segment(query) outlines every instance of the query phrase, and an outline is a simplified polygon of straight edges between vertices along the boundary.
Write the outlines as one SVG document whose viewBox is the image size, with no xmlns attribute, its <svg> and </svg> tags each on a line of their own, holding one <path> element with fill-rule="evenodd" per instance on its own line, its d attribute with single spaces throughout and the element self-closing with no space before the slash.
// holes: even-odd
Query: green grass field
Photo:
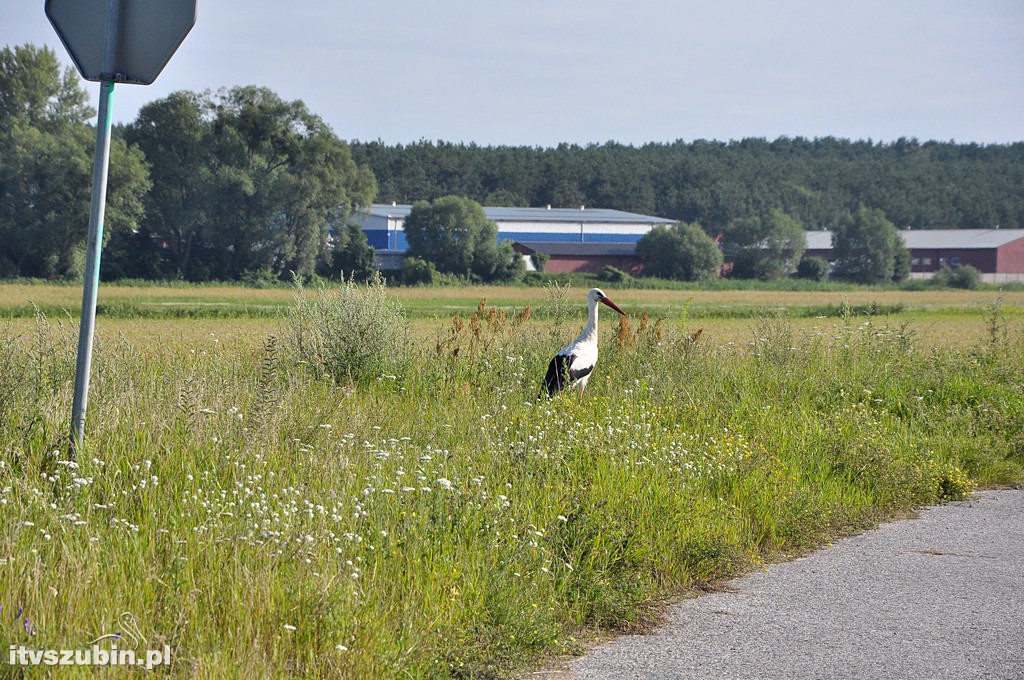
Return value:
<svg viewBox="0 0 1024 680">
<path fill-rule="evenodd" d="M 626 290 L 615 291 L 614 297 L 636 318 L 645 313 L 672 323 L 687 321 L 704 324 L 709 335 L 723 342 L 746 342 L 756 319 L 783 316 L 800 329 L 818 329 L 842 315 L 844 309 L 853 314 L 872 315 L 913 324 L 918 335 L 938 343 L 970 344 L 975 341 L 985 308 L 1000 299 L 1005 317 L 1016 323 L 1024 318 L 1024 291 L 987 291 L 940 290 L 910 291 L 862 289 L 832 291 L 740 290 Z M 256 289 L 233 286 L 126 286 L 101 284 L 98 297 L 98 333 L 199 339 L 208 335 L 258 337 L 276 331 L 295 300 L 295 291 L 287 288 Z M 545 289 L 535 287 L 471 286 L 454 288 L 393 288 L 392 293 L 400 300 L 417 331 L 429 336 L 456 315 L 471 316 L 482 299 L 509 314 L 531 306 L 534 320 L 546 322 L 550 307 Z M 81 304 L 81 285 L 29 284 L 0 284 L 0 317 L 20 329 L 31 325 L 38 310 L 52 319 L 66 319 L 77 322 Z M 582 322 L 585 311 L 580 303 L 571 311 Z M 585 289 L 568 289 L 582 300 Z"/>
<path fill-rule="evenodd" d="M 1024 293 L 844 291 L 607 291 L 630 315 L 626 328 L 603 316 L 601 360 L 584 397 L 535 398 L 548 358 L 580 330 L 583 291 L 530 288 L 395 289 L 344 287 L 337 292 L 270 290 L 102 286 L 85 447 L 75 461 L 65 460 L 75 354 L 78 287 L 6 284 L 0 291 L 0 445 L 0 648 L 73 649 L 123 629 L 127 612 L 151 650 L 168 644 L 174 677 L 498 677 L 513 675 L 556 655 L 581 652 L 596 636 L 649 626 L 661 601 L 808 549 L 925 504 L 960 498 L 975 487 L 1024 484 Z M 19 675 L 3 658 L 0 675 Z M 405 317 L 391 315 L 397 298 Z"/>
</svg>

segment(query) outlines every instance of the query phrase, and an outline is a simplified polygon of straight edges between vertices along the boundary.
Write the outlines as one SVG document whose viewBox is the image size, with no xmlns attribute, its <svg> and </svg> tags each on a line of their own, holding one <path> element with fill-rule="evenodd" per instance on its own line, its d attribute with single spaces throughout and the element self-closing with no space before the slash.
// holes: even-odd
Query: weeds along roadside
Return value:
<svg viewBox="0 0 1024 680">
<path fill-rule="evenodd" d="M 580 319 L 565 290 L 551 289 L 543 313 L 555 323 L 535 328 L 528 309 L 504 312 L 482 301 L 475 313 L 444 326 L 430 343 L 406 341 L 404 317 L 380 283 L 307 293 L 288 327 L 246 347 L 224 346 L 214 337 L 194 346 L 135 346 L 124 337 L 96 346 L 86 449 L 74 465 L 61 460 L 73 376 L 74 328 L 39 315 L 34 331 L 0 344 L 0 494 L 0 643 L 61 648 L 85 643 L 115 628 L 121 612 L 132 612 L 153 647 L 166 643 L 173 649 L 175 675 L 436 676 L 500 673 L 541 655 L 574 650 L 599 631 L 643 627 L 656 599 L 821 543 L 915 505 L 962 497 L 973 486 L 1024 482 L 1021 336 L 993 304 L 976 347 L 965 350 L 919 347 L 912 328 L 851 314 L 799 332 L 782 316 L 756 321 L 748 343 L 714 347 L 688 319 L 630 319 L 628 328 L 605 322 L 601 361 L 584 398 L 536 399 L 548 356 L 578 330 Z"/>
</svg>

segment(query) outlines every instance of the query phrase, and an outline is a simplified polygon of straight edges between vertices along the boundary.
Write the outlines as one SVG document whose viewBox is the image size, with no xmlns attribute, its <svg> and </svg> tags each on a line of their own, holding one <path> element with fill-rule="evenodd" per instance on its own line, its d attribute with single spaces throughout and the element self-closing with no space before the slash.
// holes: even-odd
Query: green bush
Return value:
<svg viewBox="0 0 1024 680">
<path fill-rule="evenodd" d="M 633 278 L 629 273 L 611 265 L 607 265 L 603 269 L 598 278 L 602 281 L 613 283 L 622 283 L 628 281 Z"/>
<path fill-rule="evenodd" d="M 319 377 L 329 377 L 338 383 L 368 381 L 390 372 L 397 372 L 407 363 L 410 354 L 407 319 L 400 301 L 388 294 L 384 280 L 378 275 L 367 284 L 357 284 L 351 279 L 332 289 L 321 286 L 312 299 L 300 286 L 289 318 L 291 346 L 299 363 L 306 365 Z"/>
<path fill-rule="evenodd" d="M 723 261 L 723 255 L 716 242 L 697 224 L 678 223 L 669 228 L 660 226 L 655 227 L 638 241 L 636 247 L 636 254 L 644 262 L 644 275 L 682 281 L 698 281 L 716 279 Z"/>
<path fill-rule="evenodd" d="M 530 257 L 537 272 L 544 272 L 547 264 L 550 258 L 550 254 L 545 252 L 535 252 Z"/>
<path fill-rule="evenodd" d="M 404 285 L 428 285 L 432 284 L 437 273 L 433 264 L 421 258 L 415 257 L 407 257 L 403 263 L 401 273 L 401 280 Z"/>
<path fill-rule="evenodd" d="M 277 276 L 270 267 L 264 267 L 257 270 L 251 270 L 244 273 L 241 278 L 243 284 L 249 287 L 258 289 L 273 288 L 282 285 L 282 281 Z"/>
<path fill-rule="evenodd" d="M 978 288 L 981 281 L 981 275 L 978 269 L 970 265 L 965 265 L 954 268 L 945 266 L 935 273 L 930 282 L 935 287 L 953 288 L 973 290 Z"/>
<path fill-rule="evenodd" d="M 823 258 L 819 256 L 805 256 L 799 262 L 796 273 L 797 278 L 821 282 L 827 281 L 829 277 L 830 267 L 829 263 Z"/>
</svg>

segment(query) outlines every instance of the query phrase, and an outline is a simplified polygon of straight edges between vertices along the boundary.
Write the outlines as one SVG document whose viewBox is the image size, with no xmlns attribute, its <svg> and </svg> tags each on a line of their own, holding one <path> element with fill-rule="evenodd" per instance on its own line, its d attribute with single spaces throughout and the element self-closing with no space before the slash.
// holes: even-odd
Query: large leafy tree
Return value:
<svg viewBox="0 0 1024 680">
<path fill-rule="evenodd" d="M 0 275 L 16 275 L 47 278 L 64 278 L 82 274 L 92 186 L 92 164 L 95 146 L 95 129 L 88 123 L 94 113 L 87 104 L 87 97 L 72 69 L 62 69 L 52 49 L 27 46 L 0 49 Z M 142 154 L 115 137 L 111 144 L 104 232 L 105 239 L 118 232 L 135 228 L 142 213 L 142 198 L 150 183 Z"/>
<path fill-rule="evenodd" d="M 739 218 L 732 221 L 723 229 L 723 252 L 733 262 L 732 275 L 741 278 L 768 280 L 780 278 L 794 272 L 806 247 L 806 236 L 802 225 L 779 209 L 772 209 L 762 216 Z"/>
<path fill-rule="evenodd" d="M 0 130 L 8 131 L 14 124 L 44 130 L 58 130 L 69 124 L 73 125 L 82 124 L 96 113 L 88 106 L 88 97 L 73 69 L 67 68 L 62 70 L 55 53 L 48 48 L 38 48 L 26 45 L 0 49 Z"/>
<path fill-rule="evenodd" d="M 499 243 L 497 239 L 497 227 L 492 223 L 482 231 L 475 250 L 472 268 L 473 275 L 481 281 L 490 282 L 510 282 L 519 280 L 525 273 L 526 266 L 522 256 L 514 251 L 510 240 L 504 240 Z"/>
<path fill-rule="evenodd" d="M 485 281 L 513 280 L 521 276 L 525 268 L 522 258 L 512 249 L 509 243 L 498 244 L 496 225 L 488 219 L 481 206 L 471 199 L 452 195 L 438 198 L 432 202 L 420 201 L 414 204 L 404 223 L 404 230 L 409 243 L 409 255 L 433 263 L 438 271 Z"/>
<path fill-rule="evenodd" d="M 833 255 L 836 261 L 837 275 L 858 283 L 874 284 L 905 278 L 909 270 L 909 258 L 905 244 L 896 226 L 888 220 L 882 210 L 867 208 L 862 206 L 837 225 L 833 232 Z"/>
<path fill-rule="evenodd" d="M 643 236 L 636 246 L 636 253 L 644 263 L 644 273 L 651 276 L 686 281 L 705 280 L 715 278 L 723 261 L 723 256 L 714 240 L 710 237 L 696 224 L 678 223 L 668 227 L 658 226 Z"/>
<path fill-rule="evenodd" d="M 285 102 L 269 89 L 243 86 L 213 96 L 179 92 L 145 107 L 127 133 L 153 162 L 154 189 L 147 200 L 153 218 L 145 224 L 155 241 L 166 242 L 166 259 L 173 274 L 192 279 L 236 279 L 262 271 L 284 279 L 292 272 L 306 276 L 314 271 L 318 258 L 327 255 L 328 226 L 343 223 L 353 208 L 371 203 L 377 188 L 371 171 L 354 163 L 348 148 L 319 117 L 309 112 L 301 101 Z"/>
<path fill-rule="evenodd" d="M 208 104 L 200 95 L 187 92 L 176 92 L 162 100 L 149 103 L 142 108 L 134 123 L 125 129 L 125 139 L 141 148 L 152 168 L 153 185 L 146 197 L 146 216 L 130 250 L 151 251 L 156 261 L 152 264 L 146 263 L 146 271 L 134 272 L 141 276 L 197 278 L 196 271 L 205 272 L 204 259 L 210 256 L 205 250 L 204 231 L 209 223 L 209 211 L 212 153 L 208 143 L 212 136 L 212 123 L 209 117 Z"/>
</svg>

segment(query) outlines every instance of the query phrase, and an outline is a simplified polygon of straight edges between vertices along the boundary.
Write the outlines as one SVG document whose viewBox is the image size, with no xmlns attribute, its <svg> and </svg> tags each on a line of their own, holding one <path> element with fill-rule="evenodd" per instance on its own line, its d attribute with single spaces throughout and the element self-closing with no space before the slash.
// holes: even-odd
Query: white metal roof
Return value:
<svg viewBox="0 0 1024 680">
<path fill-rule="evenodd" d="M 511 207 L 482 207 L 488 219 L 497 222 L 555 222 L 586 223 L 595 222 L 629 224 L 674 224 L 674 220 L 610 209 L 580 208 L 533 208 Z M 388 217 L 405 219 L 411 211 L 412 206 L 408 204 L 373 204 L 366 212 L 372 216 L 384 218 Z"/>
<path fill-rule="evenodd" d="M 832 248 L 832 232 L 828 231 L 805 231 L 807 245 L 807 249 L 812 250 L 827 250 Z"/>
<path fill-rule="evenodd" d="M 900 233 L 908 249 L 993 249 L 1024 238 L 1024 229 L 923 229 L 921 230 L 901 230 Z M 807 231 L 806 236 L 808 249 L 815 250 L 832 249 L 832 233 L 828 231 Z"/>
</svg>

